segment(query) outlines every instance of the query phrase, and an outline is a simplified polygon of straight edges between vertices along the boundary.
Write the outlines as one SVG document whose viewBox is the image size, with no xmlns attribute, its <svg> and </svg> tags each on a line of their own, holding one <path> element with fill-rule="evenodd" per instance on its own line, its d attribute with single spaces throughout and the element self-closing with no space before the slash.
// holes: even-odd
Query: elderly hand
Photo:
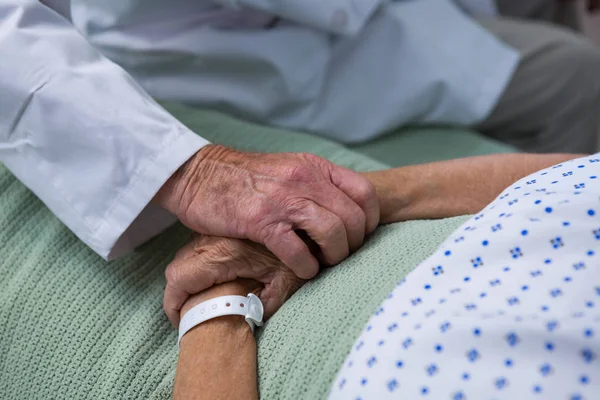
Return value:
<svg viewBox="0 0 600 400">
<path fill-rule="evenodd" d="M 214 285 L 235 280 L 239 278 L 250 278 L 260 283 L 260 287 L 265 286 L 258 293 L 265 307 L 265 317 L 271 316 L 305 281 L 300 279 L 270 252 L 264 246 L 245 240 L 197 235 L 177 253 L 174 259 L 167 268 L 166 273 L 167 284 L 164 295 L 164 309 L 173 326 L 178 327 L 180 319 L 180 312 L 184 304 L 191 295 L 198 293 Z M 216 292 L 209 291 L 214 298 Z M 252 287 L 256 288 L 256 283 L 251 283 Z M 221 288 L 227 288 L 227 285 L 222 285 Z"/>
<path fill-rule="evenodd" d="M 323 264 L 332 265 L 339 263 L 362 244 L 365 234 L 374 230 L 379 221 L 379 207 L 374 188 L 369 181 L 351 170 L 337 166 L 320 157 L 302 153 L 283 153 L 269 154 L 240 152 L 220 146 L 210 145 L 203 148 L 166 183 L 156 196 L 156 201 L 177 216 L 185 225 L 199 233 L 215 236 L 248 239 L 264 245 L 272 252 L 300 278 L 309 279 L 317 274 L 319 266 L 318 257 Z M 298 234 L 301 230 L 320 247 L 316 258 Z M 197 290 L 207 289 L 212 282 L 197 283 Z"/>
</svg>

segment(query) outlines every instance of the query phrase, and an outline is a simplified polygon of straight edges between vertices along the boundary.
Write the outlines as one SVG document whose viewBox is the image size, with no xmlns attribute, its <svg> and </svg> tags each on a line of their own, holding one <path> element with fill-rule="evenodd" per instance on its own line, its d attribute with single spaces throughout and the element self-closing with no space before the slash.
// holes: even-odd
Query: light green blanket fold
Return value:
<svg viewBox="0 0 600 400">
<path fill-rule="evenodd" d="M 0 166 L 0 380 L 0 399 L 170 399 L 177 357 L 176 334 L 162 312 L 163 272 L 174 253 L 187 239 L 188 231 L 178 224 L 146 244 L 135 253 L 115 262 L 106 263 L 80 242 L 21 184 L 5 168 Z M 305 286 L 268 322 L 259 335 L 259 374 L 261 399 L 318 399 L 326 396 L 333 378 L 356 337 L 372 312 L 399 280 L 432 252 L 442 240 L 465 219 L 457 218 L 440 221 L 418 221 L 381 227 L 359 252 L 337 267 L 326 271 Z M 192 129 L 214 142 L 249 150 L 272 151 L 308 151 L 328 158 L 336 163 L 360 170 L 382 169 L 386 165 L 338 145 L 311 136 L 258 127 L 215 114 L 174 106 L 170 110 Z"/>
</svg>

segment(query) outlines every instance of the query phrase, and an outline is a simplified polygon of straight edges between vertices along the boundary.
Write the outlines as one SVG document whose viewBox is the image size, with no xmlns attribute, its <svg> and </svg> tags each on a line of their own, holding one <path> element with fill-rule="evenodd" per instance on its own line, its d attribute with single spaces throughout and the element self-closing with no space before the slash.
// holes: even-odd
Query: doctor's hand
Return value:
<svg viewBox="0 0 600 400">
<path fill-rule="evenodd" d="M 300 279 L 270 252 L 263 246 L 247 240 L 195 235 L 190 242 L 181 249 L 166 269 L 166 275 L 167 283 L 164 295 L 164 309 L 173 326 L 178 327 L 182 308 L 190 297 L 220 283 L 233 281 L 239 278 L 252 278 L 252 282 L 257 282 L 253 287 L 259 289 L 256 293 L 261 299 L 265 308 L 265 318 L 269 317 L 296 291 L 304 284 L 304 280 Z M 245 295 L 249 293 L 234 293 L 218 292 L 222 295 L 232 294 Z M 215 294 L 214 290 L 207 292 Z M 230 287 L 222 285 L 218 287 Z"/>
<path fill-rule="evenodd" d="M 197 232 L 213 236 L 247 239 L 264 245 L 300 278 L 309 279 L 317 274 L 320 260 L 325 265 L 336 265 L 362 244 L 365 236 L 376 228 L 379 220 L 379 206 L 374 187 L 367 179 L 348 169 L 336 165 L 315 155 L 303 153 L 245 153 L 214 144 L 203 148 L 174 174 L 155 197 L 155 201 L 178 217 L 182 223 Z M 318 247 L 318 251 L 312 253 L 302 237 L 309 237 Z"/>
</svg>

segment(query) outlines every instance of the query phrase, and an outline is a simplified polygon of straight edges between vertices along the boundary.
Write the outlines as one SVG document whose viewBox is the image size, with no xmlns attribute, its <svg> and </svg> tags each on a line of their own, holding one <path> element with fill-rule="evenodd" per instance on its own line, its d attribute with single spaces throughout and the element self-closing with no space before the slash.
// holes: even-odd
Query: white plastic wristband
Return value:
<svg viewBox="0 0 600 400">
<path fill-rule="evenodd" d="M 250 326 L 253 333 L 256 326 L 262 326 L 264 309 L 261 301 L 258 297 L 251 293 L 246 297 L 234 295 L 217 297 L 201 303 L 195 306 L 184 315 L 180 322 L 179 329 L 178 345 L 185 334 L 194 327 L 208 320 L 218 317 L 228 315 L 242 315 Z"/>
</svg>

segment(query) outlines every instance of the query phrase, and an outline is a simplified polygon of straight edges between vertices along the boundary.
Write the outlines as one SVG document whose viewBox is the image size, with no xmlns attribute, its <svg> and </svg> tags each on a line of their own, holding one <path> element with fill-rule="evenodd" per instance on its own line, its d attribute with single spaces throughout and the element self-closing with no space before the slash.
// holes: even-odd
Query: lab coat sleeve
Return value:
<svg viewBox="0 0 600 400">
<path fill-rule="evenodd" d="M 377 9 L 385 0 L 260 0 L 214 0 L 220 3 L 235 7 L 244 6 L 271 13 L 292 21 L 331 33 L 343 35 L 353 35 L 358 33 Z"/>
<path fill-rule="evenodd" d="M 102 257 L 113 258 L 126 253 L 173 223 L 175 217 L 149 202 L 174 171 L 207 143 L 184 126 L 156 103 L 119 67 L 105 58 L 87 42 L 61 13 L 35 0 L 1 0 L 0 5 L 0 160 L 28 187 L 83 241 Z"/>
</svg>

